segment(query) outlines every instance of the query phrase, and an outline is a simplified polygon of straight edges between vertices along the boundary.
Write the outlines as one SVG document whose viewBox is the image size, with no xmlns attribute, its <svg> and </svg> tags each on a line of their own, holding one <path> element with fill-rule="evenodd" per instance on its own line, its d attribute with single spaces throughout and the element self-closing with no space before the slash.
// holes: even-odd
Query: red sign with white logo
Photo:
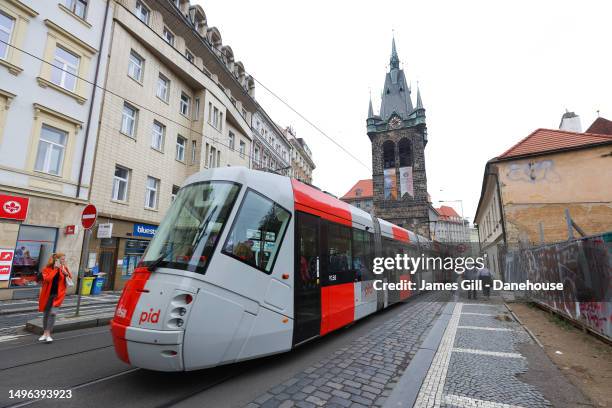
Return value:
<svg viewBox="0 0 612 408">
<path fill-rule="evenodd" d="M 11 250 L 0 250 L 0 262 L 12 262 L 13 258 L 13 251 Z"/>
<path fill-rule="evenodd" d="M 84 229 L 91 229 L 95 224 L 97 217 L 97 211 L 96 207 L 92 204 L 88 204 L 83 210 L 81 217 L 81 223 Z"/>
<path fill-rule="evenodd" d="M 0 280 L 8 280 L 9 274 L 10 276 L 11 267 L 10 265 L 0 265 Z"/>
<path fill-rule="evenodd" d="M 29 198 L 16 196 L 4 195 L 0 194 L 0 218 L 12 219 L 22 221 L 26 219 L 28 210 L 29 202 Z"/>
<path fill-rule="evenodd" d="M 67 225 L 65 229 L 65 234 L 68 235 L 73 235 L 75 234 L 76 226 L 74 225 Z"/>
<path fill-rule="evenodd" d="M 9 280 L 10 274 L 12 267 L 12 263 L 14 255 L 14 249 L 6 249 L 0 248 L 0 281 L 4 281 Z"/>
</svg>

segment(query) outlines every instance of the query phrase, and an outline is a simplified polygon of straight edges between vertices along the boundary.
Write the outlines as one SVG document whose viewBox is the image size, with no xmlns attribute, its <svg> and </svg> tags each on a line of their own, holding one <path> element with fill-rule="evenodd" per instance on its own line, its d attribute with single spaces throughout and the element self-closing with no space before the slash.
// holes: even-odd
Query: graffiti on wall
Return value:
<svg viewBox="0 0 612 408">
<path fill-rule="evenodd" d="M 581 322 L 593 330 L 612 339 L 612 233 L 560 243 L 540 246 L 507 253 L 504 260 L 506 282 L 524 282 L 528 279 L 532 282 L 563 282 L 564 292 L 539 291 L 528 294 L 534 300 L 544 303 L 553 309 L 573 319 Z"/>
<path fill-rule="evenodd" d="M 560 182 L 561 178 L 554 168 L 554 160 L 543 160 L 541 161 L 531 161 L 527 163 L 517 164 L 512 164 L 507 173 L 508 180 L 517 181 L 524 181 L 534 183 L 546 181 L 552 183 L 556 183 Z"/>
</svg>

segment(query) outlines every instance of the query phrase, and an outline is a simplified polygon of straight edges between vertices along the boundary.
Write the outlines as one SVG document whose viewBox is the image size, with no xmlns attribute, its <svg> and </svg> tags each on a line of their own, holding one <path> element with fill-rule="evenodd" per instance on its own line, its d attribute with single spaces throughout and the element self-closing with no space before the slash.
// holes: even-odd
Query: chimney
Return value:
<svg viewBox="0 0 612 408">
<path fill-rule="evenodd" d="M 559 127 L 560 130 L 575 132 L 579 132 L 578 133 L 582 132 L 580 117 L 573 112 L 566 111 L 562 117 Z"/>
</svg>

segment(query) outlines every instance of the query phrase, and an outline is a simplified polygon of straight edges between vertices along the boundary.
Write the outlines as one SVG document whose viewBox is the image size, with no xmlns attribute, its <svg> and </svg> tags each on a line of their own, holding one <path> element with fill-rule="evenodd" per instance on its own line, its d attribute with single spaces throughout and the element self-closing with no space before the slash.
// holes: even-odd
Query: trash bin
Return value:
<svg viewBox="0 0 612 408">
<path fill-rule="evenodd" d="M 91 294 L 93 295 L 97 295 L 101 293 L 103 289 L 105 282 L 105 274 L 100 273 L 96 276 L 95 280 L 91 289 Z"/>
<path fill-rule="evenodd" d="M 81 294 L 84 295 L 90 295 L 94 279 L 96 278 L 92 277 L 83 277 L 82 283 Z"/>
</svg>

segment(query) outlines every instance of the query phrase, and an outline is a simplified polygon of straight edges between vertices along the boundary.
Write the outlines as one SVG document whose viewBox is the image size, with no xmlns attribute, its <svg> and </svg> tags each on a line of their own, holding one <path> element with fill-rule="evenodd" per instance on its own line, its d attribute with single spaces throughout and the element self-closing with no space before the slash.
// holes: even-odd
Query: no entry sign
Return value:
<svg viewBox="0 0 612 408">
<path fill-rule="evenodd" d="M 81 223 L 84 229 L 91 229 L 94 225 L 96 221 L 97 217 L 97 211 L 96 207 L 92 204 L 88 204 L 83 210 L 81 217 Z"/>
</svg>

